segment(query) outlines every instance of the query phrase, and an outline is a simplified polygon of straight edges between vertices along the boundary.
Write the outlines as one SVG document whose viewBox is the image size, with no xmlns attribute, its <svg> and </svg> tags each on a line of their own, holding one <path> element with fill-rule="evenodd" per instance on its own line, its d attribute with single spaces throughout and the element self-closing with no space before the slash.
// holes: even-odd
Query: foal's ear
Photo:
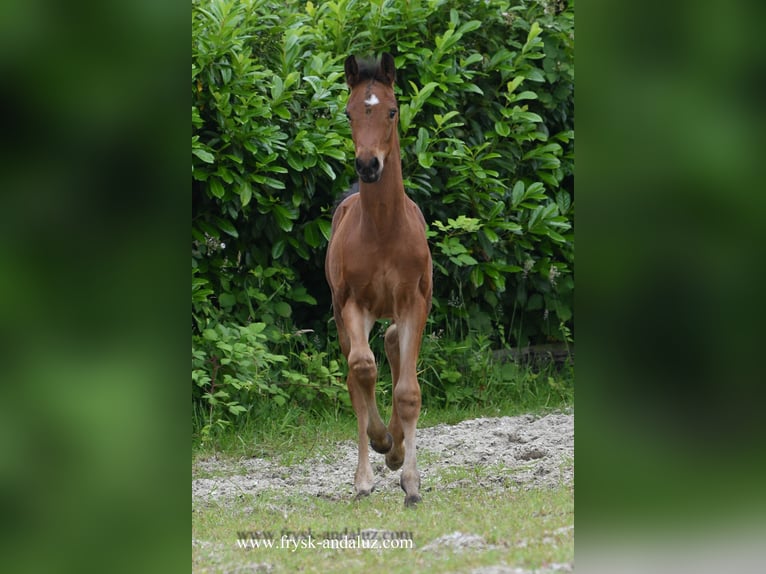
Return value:
<svg viewBox="0 0 766 574">
<path fill-rule="evenodd" d="M 349 87 L 352 88 L 358 83 L 359 79 L 359 70 L 355 55 L 351 55 L 346 58 L 344 66 L 346 81 Z"/>
<path fill-rule="evenodd" d="M 382 54 L 379 68 L 383 75 L 388 81 L 389 85 L 393 86 L 396 77 L 395 64 L 394 59 L 392 55 L 386 52 Z"/>
</svg>

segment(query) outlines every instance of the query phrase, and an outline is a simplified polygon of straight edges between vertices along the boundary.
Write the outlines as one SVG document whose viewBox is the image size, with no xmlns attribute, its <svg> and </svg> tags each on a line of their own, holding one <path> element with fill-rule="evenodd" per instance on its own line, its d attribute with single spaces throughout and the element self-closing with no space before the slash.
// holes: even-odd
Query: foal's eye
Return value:
<svg viewBox="0 0 766 574">
<path fill-rule="evenodd" d="M 389 117 L 392 119 L 396 116 L 397 110 L 398 109 L 391 109 L 389 113 Z"/>
</svg>

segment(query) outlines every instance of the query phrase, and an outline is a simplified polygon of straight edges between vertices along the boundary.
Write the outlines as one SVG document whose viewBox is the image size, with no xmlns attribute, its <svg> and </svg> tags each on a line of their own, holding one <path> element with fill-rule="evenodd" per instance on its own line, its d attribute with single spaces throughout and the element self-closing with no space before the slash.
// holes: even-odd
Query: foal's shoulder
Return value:
<svg viewBox="0 0 766 574">
<path fill-rule="evenodd" d="M 419 206 L 408 196 L 407 197 L 408 203 L 410 211 L 414 213 L 421 223 L 425 229 L 427 226 L 425 218 Z"/>
</svg>

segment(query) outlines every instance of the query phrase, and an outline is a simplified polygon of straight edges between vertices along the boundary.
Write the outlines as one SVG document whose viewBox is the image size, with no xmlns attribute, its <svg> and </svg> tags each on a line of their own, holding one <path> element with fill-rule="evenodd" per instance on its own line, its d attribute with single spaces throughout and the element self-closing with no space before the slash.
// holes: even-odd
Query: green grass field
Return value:
<svg viewBox="0 0 766 574">
<path fill-rule="evenodd" d="M 234 504 L 202 506 L 194 509 L 192 533 L 193 541 L 192 557 L 194 572 L 377 572 L 384 568 L 390 573 L 415 571 L 425 573 L 462 572 L 485 566 L 508 566 L 527 570 L 544 569 L 546 565 L 572 563 L 574 550 L 573 509 L 573 488 L 563 486 L 557 489 L 510 492 L 489 492 L 467 488 L 428 492 L 422 504 L 414 510 L 405 508 L 399 495 L 394 497 L 375 492 L 365 499 L 335 501 L 289 493 L 243 497 Z M 349 540 L 334 543 L 328 538 L 344 532 L 351 533 Z M 240 533 L 253 533 L 254 541 L 238 541 Z M 458 531 L 464 535 L 448 537 Z M 272 548 L 262 546 L 270 541 Z"/>
</svg>

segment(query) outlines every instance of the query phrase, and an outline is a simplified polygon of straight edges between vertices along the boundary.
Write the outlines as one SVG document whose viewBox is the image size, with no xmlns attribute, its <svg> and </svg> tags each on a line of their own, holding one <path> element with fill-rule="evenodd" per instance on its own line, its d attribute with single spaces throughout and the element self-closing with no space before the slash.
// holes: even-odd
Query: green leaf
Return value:
<svg viewBox="0 0 766 574">
<path fill-rule="evenodd" d="M 476 30 L 482 26 L 482 22 L 477 20 L 472 20 L 467 22 L 460 26 L 457 31 L 457 35 L 461 36 L 469 32 Z M 477 54 L 474 54 L 475 57 Z"/>
<path fill-rule="evenodd" d="M 240 190 L 240 200 L 243 207 L 246 207 L 252 199 L 252 188 L 248 182 L 244 182 Z"/>
<path fill-rule="evenodd" d="M 561 303 L 557 301 L 554 305 L 556 309 L 558 315 L 561 320 L 565 322 L 570 320 L 572 317 L 572 311 L 570 307 Z"/>
<path fill-rule="evenodd" d="M 514 115 L 518 118 L 529 122 L 540 123 L 544 121 L 541 116 L 535 113 L 531 112 L 520 112 Z"/>
<path fill-rule="evenodd" d="M 289 152 L 286 159 L 289 166 L 296 171 L 303 171 L 304 167 L 303 163 L 303 159 L 296 154 Z"/>
<path fill-rule="evenodd" d="M 289 304 L 283 301 L 274 304 L 274 311 L 280 316 L 286 318 L 290 317 L 292 312 L 291 308 Z"/>
<path fill-rule="evenodd" d="M 304 228 L 304 240 L 310 247 L 314 248 L 318 247 L 321 243 L 321 237 L 316 224 L 312 223 L 308 223 Z"/>
<path fill-rule="evenodd" d="M 434 119 L 437 123 L 437 126 L 441 127 L 443 124 L 454 117 L 460 113 L 456 110 L 452 110 L 443 115 L 438 114 L 434 114 Z M 462 122 L 458 123 L 452 125 L 462 125 Z"/>
<path fill-rule="evenodd" d="M 475 52 L 465 59 L 461 61 L 461 67 L 466 68 L 471 65 L 480 61 L 483 59 L 483 54 Z"/>
<path fill-rule="evenodd" d="M 213 341 L 217 341 L 219 339 L 219 335 L 218 332 L 213 329 L 208 328 L 203 331 L 203 337 L 207 340 Z"/>
<path fill-rule="evenodd" d="M 521 75 L 514 77 L 512 80 L 507 83 L 507 89 L 509 93 L 510 93 L 514 92 L 517 87 L 523 82 L 525 78 Z"/>
<path fill-rule="evenodd" d="M 345 161 L 346 157 L 345 152 L 341 149 L 327 146 L 322 148 L 321 152 L 322 154 L 330 157 L 339 161 Z"/>
<path fill-rule="evenodd" d="M 219 296 L 219 301 L 222 306 L 227 307 L 233 307 L 236 303 L 236 297 L 230 293 L 221 293 Z"/>
<path fill-rule="evenodd" d="M 225 194 L 225 190 L 220 180 L 214 177 L 209 180 L 209 189 L 211 194 L 219 199 L 223 198 Z"/>
<path fill-rule="evenodd" d="M 291 299 L 297 302 L 307 303 L 312 305 L 316 305 L 317 303 L 316 299 L 312 296 L 307 293 L 306 288 L 301 286 L 295 289 L 291 293 Z"/>
<path fill-rule="evenodd" d="M 272 78 L 272 82 L 271 91 L 272 99 L 276 101 L 281 97 L 283 90 L 283 81 L 279 76 L 275 74 Z"/>
<path fill-rule="evenodd" d="M 450 27 L 452 28 L 456 27 L 459 21 L 459 15 L 457 10 L 453 8 L 451 9 L 450 10 Z"/>
<path fill-rule="evenodd" d="M 534 41 L 539 35 L 542 31 L 542 29 L 539 22 L 535 21 L 530 28 L 526 42 L 522 49 L 522 54 L 526 53 L 535 43 Z"/>
<path fill-rule="evenodd" d="M 512 101 L 516 101 L 525 99 L 534 100 L 538 99 L 538 95 L 535 92 L 531 91 L 524 91 L 516 95 Z"/>
<path fill-rule="evenodd" d="M 433 92 L 435 88 L 440 85 L 436 82 L 428 82 L 421 90 L 417 91 L 415 96 L 411 101 L 411 105 L 413 109 L 418 110 L 422 108 L 428 98 Z"/>
<path fill-rule="evenodd" d="M 545 145 L 539 146 L 526 153 L 522 158 L 522 160 L 526 160 L 535 157 L 545 158 L 546 157 L 554 157 L 559 155 L 562 153 L 562 149 L 560 145 L 556 143 L 551 143 Z"/>
<path fill-rule="evenodd" d="M 264 184 L 275 189 L 281 189 L 279 190 L 285 189 L 285 185 L 282 181 L 269 177 L 264 177 Z"/>
<path fill-rule="evenodd" d="M 316 222 L 322 234 L 328 242 L 330 240 L 331 236 L 332 222 L 324 219 L 317 219 Z"/>
<path fill-rule="evenodd" d="M 278 226 L 284 231 L 288 232 L 292 230 L 293 226 L 293 221 L 291 220 L 291 216 L 290 211 L 281 205 L 277 204 L 273 206 L 273 213 L 277 222 Z"/>
<path fill-rule="evenodd" d="M 400 124 L 402 134 L 407 132 L 411 124 L 411 122 L 415 114 L 412 107 L 408 104 L 404 103 L 399 106 L 399 110 Z"/>
<path fill-rule="evenodd" d="M 479 287 L 483 286 L 484 280 L 484 274 L 480 267 L 476 266 L 471 270 L 470 277 L 471 282 L 474 286 Z"/>
<path fill-rule="evenodd" d="M 192 149 L 192 153 L 200 159 L 206 163 L 213 164 L 215 160 L 214 156 L 211 153 L 199 148 L 194 148 L 196 149 Z"/>
<path fill-rule="evenodd" d="M 291 115 L 289 111 L 285 106 L 281 105 L 273 108 L 273 112 L 278 116 L 283 119 L 288 120 L 290 119 Z"/>
<path fill-rule="evenodd" d="M 561 235 L 555 231 L 551 229 L 547 229 L 545 233 L 546 235 L 555 241 L 559 243 L 565 243 L 566 239 Z"/>
<path fill-rule="evenodd" d="M 478 261 L 474 258 L 466 253 L 462 253 L 457 255 L 457 260 L 463 265 L 469 266 L 472 265 L 477 265 Z"/>
<path fill-rule="evenodd" d="M 421 126 L 418 130 L 418 134 L 417 138 L 415 142 L 415 152 L 419 154 L 424 152 L 427 150 L 429 143 L 429 134 L 427 129 Z"/>
<path fill-rule="evenodd" d="M 495 124 L 495 130 L 501 137 L 506 137 L 510 134 L 511 130 L 509 125 L 501 121 L 497 121 Z"/>
<path fill-rule="evenodd" d="M 204 232 L 204 233 L 213 238 L 218 239 L 220 238 L 220 234 L 218 229 L 213 227 L 204 221 L 200 221 L 195 224 Z"/>
<path fill-rule="evenodd" d="M 520 224 L 513 222 L 505 222 L 498 225 L 498 227 L 506 231 L 509 231 L 513 233 L 519 233 L 524 229 Z"/>
<path fill-rule="evenodd" d="M 331 180 L 335 180 L 336 179 L 336 175 L 330 165 L 323 161 L 319 161 L 318 164 L 320 168 L 324 173 L 328 175 L 328 176 Z"/>
<path fill-rule="evenodd" d="M 463 86 L 463 90 L 467 92 L 469 92 L 476 93 L 480 95 L 484 95 L 484 91 L 478 86 L 477 85 L 472 83 L 468 83 Z"/>
<path fill-rule="evenodd" d="M 533 198 L 540 199 L 544 199 L 545 197 L 543 184 L 539 182 L 534 182 L 529 185 L 524 195 L 524 199 Z"/>
<path fill-rule="evenodd" d="M 223 231 L 229 235 L 236 238 L 238 237 L 238 233 L 236 229 L 230 221 L 224 219 L 219 217 L 215 217 L 215 221 L 218 227 Z"/>
<path fill-rule="evenodd" d="M 279 259 L 282 255 L 284 251 L 286 245 L 285 240 L 281 239 L 276 241 L 272 247 L 271 253 L 273 261 Z"/>
<path fill-rule="evenodd" d="M 559 187 L 559 183 L 555 176 L 549 172 L 541 170 L 537 170 L 536 174 L 542 181 L 550 186 L 550 187 L 555 188 Z"/>
<path fill-rule="evenodd" d="M 499 237 L 496 232 L 488 227 L 485 226 L 482 230 L 485 236 L 490 242 L 495 243 L 499 241 Z"/>
<path fill-rule="evenodd" d="M 522 180 L 518 180 L 514 186 L 512 192 L 511 198 L 513 206 L 517 206 L 521 201 L 523 199 L 525 190 L 524 183 Z"/>
<path fill-rule="evenodd" d="M 433 166 L 434 160 L 432 153 L 422 152 L 417 154 L 419 164 L 424 168 L 429 168 Z"/>
<path fill-rule="evenodd" d="M 494 205 L 491 210 L 486 217 L 487 220 L 492 220 L 499 216 L 503 211 L 505 207 L 503 201 L 496 201 Z"/>
</svg>

